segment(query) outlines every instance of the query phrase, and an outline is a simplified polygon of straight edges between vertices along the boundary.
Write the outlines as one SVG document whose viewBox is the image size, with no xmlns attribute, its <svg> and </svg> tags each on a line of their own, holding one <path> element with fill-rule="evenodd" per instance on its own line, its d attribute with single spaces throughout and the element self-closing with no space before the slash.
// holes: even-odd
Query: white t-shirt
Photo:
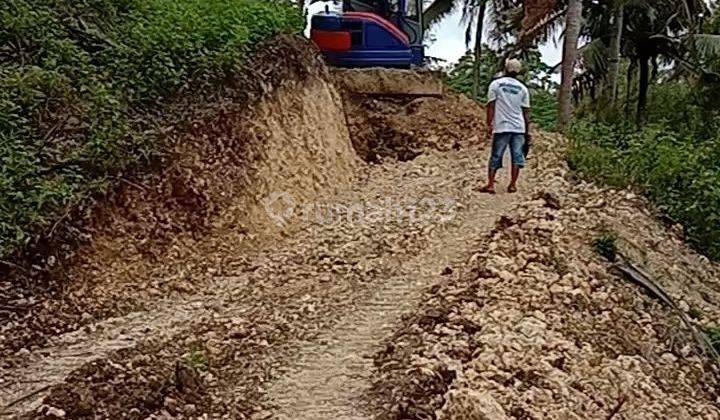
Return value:
<svg viewBox="0 0 720 420">
<path fill-rule="evenodd" d="M 516 79 L 511 77 L 502 77 L 495 80 L 490 84 L 488 94 L 488 103 L 495 101 L 495 110 L 493 126 L 493 133 L 526 133 L 525 120 L 523 114 L 523 108 L 530 108 L 530 96 L 529 91 L 525 85 Z"/>
</svg>

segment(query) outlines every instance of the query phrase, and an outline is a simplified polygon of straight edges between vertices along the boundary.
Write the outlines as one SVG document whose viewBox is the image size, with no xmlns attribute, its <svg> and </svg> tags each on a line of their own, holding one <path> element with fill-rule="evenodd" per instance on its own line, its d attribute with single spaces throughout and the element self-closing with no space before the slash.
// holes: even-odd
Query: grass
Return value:
<svg viewBox="0 0 720 420">
<path fill-rule="evenodd" d="M 720 326 L 714 326 L 716 327 L 711 327 L 706 329 L 705 332 L 716 351 L 720 353 Z"/>
<path fill-rule="evenodd" d="M 688 310 L 688 315 L 692 318 L 696 320 L 699 320 L 703 318 L 703 314 L 702 311 L 696 308 L 693 307 Z"/>
<path fill-rule="evenodd" d="M 617 244 L 617 240 L 618 238 L 616 233 L 609 231 L 603 231 L 593 242 L 593 246 L 596 252 L 603 257 L 609 261 L 612 262 L 616 261 L 618 249 Z"/>
<path fill-rule="evenodd" d="M 209 362 L 206 356 L 202 350 L 196 347 L 193 347 L 190 352 L 186 359 L 186 364 L 195 370 L 199 371 L 203 371 L 207 370 L 209 366 Z"/>
<path fill-rule="evenodd" d="M 283 0 L 9 0 L 0 3 L 0 259 L 23 250 L 49 233 L 57 222 L 72 210 L 107 190 L 125 172 L 148 165 L 163 148 L 156 124 L 146 114 L 163 115 L 164 106 L 175 98 L 197 90 L 206 91 L 238 76 L 247 57 L 257 43 L 280 33 L 299 33 L 305 21 L 294 5 Z"/>
</svg>

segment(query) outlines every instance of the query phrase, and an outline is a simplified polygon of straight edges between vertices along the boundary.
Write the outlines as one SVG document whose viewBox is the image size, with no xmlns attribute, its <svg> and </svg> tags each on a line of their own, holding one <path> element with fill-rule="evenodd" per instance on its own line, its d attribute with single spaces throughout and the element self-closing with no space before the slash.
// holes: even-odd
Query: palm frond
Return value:
<svg viewBox="0 0 720 420">
<path fill-rule="evenodd" d="M 520 33 L 519 38 L 524 42 L 530 42 L 530 40 L 534 40 L 536 42 L 547 42 L 553 35 L 558 33 L 564 25 L 563 18 L 566 12 L 566 6 L 551 12 L 544 17 L 534 25 L 524 30 Z"/>
<path fill-rule="evenodd" d="M 579 58 L 579 65 L 587 71 L 596 75 L 600 78 L 607 72 L 609 61 L 608 63 L 609 52 L 607 46 L 599 39 L 595 39 L 583 46 L 578 58 Z"/>
<path fill-rule="evenodd" d="M 427 7 L 423 13 L 423 23 L 426 30 L 436 24 L 453 11 L 457 6 L 457 0 L 435 0 Z"/>
</svg>

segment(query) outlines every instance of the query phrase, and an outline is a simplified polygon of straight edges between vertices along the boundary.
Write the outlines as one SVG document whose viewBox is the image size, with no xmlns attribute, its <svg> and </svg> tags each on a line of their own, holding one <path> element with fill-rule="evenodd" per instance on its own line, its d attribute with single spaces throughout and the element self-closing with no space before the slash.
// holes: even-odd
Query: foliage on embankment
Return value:
<svg viewBox="0 0 720 420">
<path fill-rule="evenodd" d="M 717 105 L 720 94 L 720 15 L 716 10 L 698 14 L 700 20 L 696 29 L 676 31 L 666 25 L 658 31 L 623 32 L 621 71 L 615 103 L 603 95 L 597 96 L 605 79 L 604 72 L 580 92 L 579 120 L 569 133 L 573 140 L 568 162 L 585 178 L 602 181 L 618 187 L 634 185 L 644 192 L 664 214 L 683 225 L 688 240 L 697 248 L 711 257 L 720 260 L 720 124 L 720 110 Z M 696 36 L 680 36 L 669 45 L 657 33 L 668 32 L 704 33 Z M 636 11 L 626 16 L 625 29 L 633 26 L 633 19 L 640 19 L 656 25 L 664 19 L 652 23 L 646 19 L 647 14 L 637 14 L 635 7 L 625 6 Z M 668 65 L 657 67 L 657 56 L 666 57 Z M 655 65 L 652 70 L 641 61 L 650 59 Z M 642 38 L 650 37 L 649 42 L 638 44 L 638 35 Z M 676 11 L 671 8 L 661 8 L 668 16 Z M 590 94 L 588 98 L 582 98 L 584 91 Z M 686 54 L 678 61 L 678 54 Z M 650 43 L 660 48 L 649 48 Z M 647 104 L 643 103 L 647 92 Z"/>
<path fill-rule="evenodd" d="M 654 202 L 662 212 L 683 225 L 689 242 L 712 258 L 720 259 L 720 153 L 720 113 L 702 104 L 708 100 L 705 95 L 683 83 L 655 87 L 648 111 L 649 125 L 639 129 L 632 124 L 609 120 L 604 122 L 593 117 L 587 117 L 576 122 L 569 133 L 572 140 L 568 158 L 570 165 L 583 177 L 603 182 L 616 187 L 636 186 Z"/>
<path fill-rule="evenodd" d="M 57 222 L 91 197 L 103 192 L 124 173 L 152 161 L 162 150 L 162 130 L 167 104 L 177 98 L 209 91 L 219 84 L 238 77 L 247 55 L 257 43 L 278 34 L 299 32 L 305 22 L 297 9 L 284 0 L 81 0 L 8 0 L 0 5 L 0 257 L 19 251 L 29 243 L 51 232 Z"/>
</svg>

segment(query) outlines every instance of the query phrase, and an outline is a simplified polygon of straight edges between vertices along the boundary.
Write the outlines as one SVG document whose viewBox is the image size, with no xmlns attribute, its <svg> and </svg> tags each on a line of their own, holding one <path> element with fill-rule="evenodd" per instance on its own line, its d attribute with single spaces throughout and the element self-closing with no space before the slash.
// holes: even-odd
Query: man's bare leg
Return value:
<svg viewBox="0 0 720 420">
<path fill-rule="evenodd" d="M 520 171 L 520 167 L 513 165 L 512 164 L 511 175 L 511 181 L 509 186 L 508 187 L 508 192 L 512 193 L 517 191 L 517 187 L 516 185 L 519 177 Z"/>
<path fill-rule="evenodd" d="M 481 192 L 493 193 L 495 192 L 494 185 L 495 187 L 496 170 L 489 168 L 488 171 L 488 184 L 480 189 Z"/>
</svg>

